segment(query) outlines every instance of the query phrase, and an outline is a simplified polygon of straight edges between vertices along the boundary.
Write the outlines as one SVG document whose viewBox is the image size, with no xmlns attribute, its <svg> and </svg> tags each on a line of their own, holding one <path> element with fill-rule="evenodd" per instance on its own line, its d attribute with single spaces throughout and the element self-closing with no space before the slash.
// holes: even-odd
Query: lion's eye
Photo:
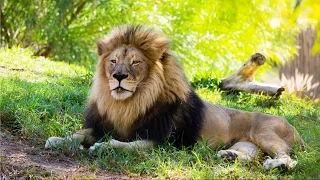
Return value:
<svg viewBox="0 0 320 180">
<path fill-rule="evenodd" d="M 140 61 L 134 61 L 133 60 L 132 65 L 136 65 L 140 64 Z"/>
<path fill-rule="evenodd" d="M 110 60 L 112 64 L 115 64 L 116 62 L 116 60 L 112 59 L 114 60 Z"/>
</svg>

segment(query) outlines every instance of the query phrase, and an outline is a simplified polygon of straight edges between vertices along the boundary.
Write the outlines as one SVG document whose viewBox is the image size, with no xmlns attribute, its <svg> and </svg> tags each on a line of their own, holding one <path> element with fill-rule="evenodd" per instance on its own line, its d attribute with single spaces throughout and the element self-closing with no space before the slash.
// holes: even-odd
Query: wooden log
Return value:
<svg viewBox="0 0 320 180">
<path fill-rule="evenodd" d="M 230 76 L 226 78 L 222 79 L 221 85 L 221 89 L 229 91 L 242 91 L 252 93 L 260 93 L 273 96 L 276 95 L 276 96 L 280 96 L 285 89 L 284 87 L 276 85 L 272 85 L 263 83 L 256 82 L 254 77 L 256 72 L 259 67 L 265 63 L 266 59 L 263 55 L 259 53 L 255 53 L 244 63 L 242 67 L 238 69 L 235 73 Z"/>
</svg>

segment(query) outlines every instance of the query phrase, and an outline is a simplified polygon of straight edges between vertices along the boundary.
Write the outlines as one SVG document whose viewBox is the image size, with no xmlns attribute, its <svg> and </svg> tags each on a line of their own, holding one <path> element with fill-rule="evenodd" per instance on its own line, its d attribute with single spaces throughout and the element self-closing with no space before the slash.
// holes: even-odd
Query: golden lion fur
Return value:
<svg viewBox="0 0 320 180">
<path fill-rule="evenodd" d="M 150 108 L 159 98 L 167 102 L 174 101 L 178 98 L 186 102 L 186 95 L 189 90 L 189 84 L 181 67 L 176 62 L 174 55 L 169 51 L 170 41 L 157 33 L 150 30 L 137 31 L 134 36 L 126 34 L 128 26 L 121 26 L 115 28 L 109 35 L 98 42 L 98 53 L 100 56 L 92 90 L 91 96 L 89 101 L 93 101 L 97 102 L 99 111 L 102 114 L 107 114 L 109 120 L 124 134 L 134 122 L 134 121 L 139 115 L 143 115 L 149 107 Z M 118 101 L 111 97 L 110 90 L 107 83 L 108 79 L 106 75 L 104 64 L 105 57 L 114 50 L 124 45 L 129 45 L 129 44 L 139 49 L 148 59 L 152 60 L 154 64 L 150 70 L 148 80 L 139 85 L 139 90 L 135 92 L 135 96 L 131 99 L 123 101 Z M 164 65 L 158 61 L 165 52 L 168 55 Z M 123 36 L 129 36 L 129 41 Z M 135 28 L 142 28 L 141 25 Z"/>
</svg>

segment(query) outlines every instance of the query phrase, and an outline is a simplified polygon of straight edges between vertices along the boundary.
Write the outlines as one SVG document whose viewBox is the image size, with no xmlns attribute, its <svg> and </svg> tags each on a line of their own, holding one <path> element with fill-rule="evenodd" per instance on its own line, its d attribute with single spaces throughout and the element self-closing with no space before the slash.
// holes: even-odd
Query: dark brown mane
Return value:
<svg viewBox="0 0 320 180">
<path fill-rule="evenodd" d="M 152 29 L 146 28 L 140 25 L 136 26 L 130 26 L 126 25 L 117 27 L 106 37 L 102 39 L 97 42 L 98 50 L 97 50 L 99 55 L 106 53 L 108 53 L 117 48 L 124 45 L 131 45 L 137 48 L 142 51 L 145 56 L 154 61 L 158 60 L 167 49 L 170 48 L 170 41 L 166 38 L 153 31 Z"/>
</svg>

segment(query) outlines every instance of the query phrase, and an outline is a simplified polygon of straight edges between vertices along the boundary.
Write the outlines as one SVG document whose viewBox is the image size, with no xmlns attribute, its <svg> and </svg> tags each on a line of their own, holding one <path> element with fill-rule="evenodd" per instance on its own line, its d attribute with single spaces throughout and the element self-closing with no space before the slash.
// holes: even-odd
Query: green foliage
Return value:
<svg viewBox="0 0 320 180">
<path fill-rule="evenodd" d="M 89 25 L 90 19 L 86 21 L 86 26 L 79 18 L 81 12 L 82 19 L 87 19 L 85 15 L 90 8 L 94 8 L 93 1 L 84 1 L 80 0 L 76 1 L 60 0 L 41 1 L 37 0 L 31 2 L 22 0 L 17 0 L 9 1 L 5 0 L 3 3 L 2 18 L 2 42 L 6 45 L 10 47 L 18 44 L 24 47 L 31 47 L 35 50 L 35 54 L 38 55 L 46 56 L 50 55 L 57 59 L 68 61 L 68 62 L 75 61 L 84 63 L 94 58 L 93 53 L 89 53 L 91 48 L 94 44 L 97 37 L 94 35 L 98 25 L 93 22 L 94 25 Z"/>
<path fill-rule="evenodd" d="M 198 76 L 195 77 L 191 83 L 191 85 L 195 88 L 204 88 L 212 90 L 212 91 L 217 89 L 219 88 L 221 83 L 220 79 L 212 77 L 202 77 L 198 75 Z"/>
<path fill-rule="evenodd" d="M 303 29 L 306 28 L 302 26 L 304 26 L 309 27 L 310 25 L 314 27 L 318 33 L 317 34 L 317 38 L 314 45 L 313 46 L 311 51 L 313 55 L 314 55 L 319 52 L 320 52 L 320 7 L 320 1 L 318 0 L 303 0 L 299 5 L 296 10 L 294 14 L 294 20 L 298 21 L 300 27 L 301 25 Z"/>
<path fill-rule="evenodd" d="M 276 115 L 284 116 L 299 132 L 308 145 L 306 153 L 295 150 L 295 156 L 298 160 L 298 165 L 293 171 L 283 172 L 276 170 L 268 172 L 263 171 L 262 164 L 265 159 L 262 155 L 256 158 L 253 162 L 245 164 L 238 162 L 232 163 L 221 160 L 216 157 L 216 150 L 211 150 L 206 142 L 199 142 L 193 149 L 185 150 L 176 149 L 167 143 L 150 150 L 143 150 L 137 149 L 131 152 L 110 148 L 104 151 L 96 151 L 89 157 L 86 149 L 82 150 L 77 149 L 78 144 L 74 142 L 63 145 L 52 151 L 52 154 L 63 153 L 68 156 L 76 157 L 83 164 L 89 166 L 93 169 L 102 168 L 114 172 L 120 172 L 137 178 L 154 177 L 158 179 L 280 179 L 307 179 L 311 177 L 318 178 L 320 165 L 320 108 L 316 106 L 310 101 L 303 100 L 291 94 L 283 94 L 278 101 L 267 96 L 244 93 L 224 93 L 218 89 L 219 79 L 207 77 L 203 74 L 196 76 L 192 82 L 201 98 L 211 102 L 248 111 L 258 111 Z M 86 70 L 80 66 L 51 61 L 45 58 L 34 57 L 29 49 L 14 48 L 8 49 L 0 49 L 0 74 L 1 92 L 0 96 L 1 128 L 7 128 L 13 133 L 17 133 L 36 143 L 38 147 L 43 147 L 46 139 L 51 136 L 67 136 L 81 128 L 85 103 L 93 72 Z"/>
<path fill-rule="evenodd" d="M 143 0 L 139 1 L 103 0 L 76 0 L 72 1 L 64 0 L 51 0 L 45 1 L 35 0 L 31 2 L 23 0 L 4 0 L 1 7 L 1 18 L 2 46 L 11 46 L 19 44 L 23 47 L 32 47 L 37 55 L 51 56 L 55 59 L 70 62 L 75 62 L 83 64 L 91 64 L 93 59 L 96 59 L 95 50 L 95 41 L 109 32 L 110 28 L 117 25 L 126 23 L 135 24 L 144 24 L 158 29 L 162 29 L 164 34 L 170 37 L 173 41 L 173 48 L 183 63 L 186 70 L 190 72 L 188 77 L 193 77 L 198 72 L 210 71 L 217 77 L 223 77 L 231 72 L 253 53 L 260 52 L 266 55 L 269 63 L 275 62 L 280 63 L 290 58 L 296 51 L 294 44 L 296 32 L 290 18 L 293 12 L 294 3 L 290 0 L 278 1 L 266 1 L 260 0 L 235 2 L 222 0 L 198 1 L 193 0 L 185 1 L 170 0 L 152 1 Z M 275 21 L 279 23 L 271 23 Z"/>
</svg>

